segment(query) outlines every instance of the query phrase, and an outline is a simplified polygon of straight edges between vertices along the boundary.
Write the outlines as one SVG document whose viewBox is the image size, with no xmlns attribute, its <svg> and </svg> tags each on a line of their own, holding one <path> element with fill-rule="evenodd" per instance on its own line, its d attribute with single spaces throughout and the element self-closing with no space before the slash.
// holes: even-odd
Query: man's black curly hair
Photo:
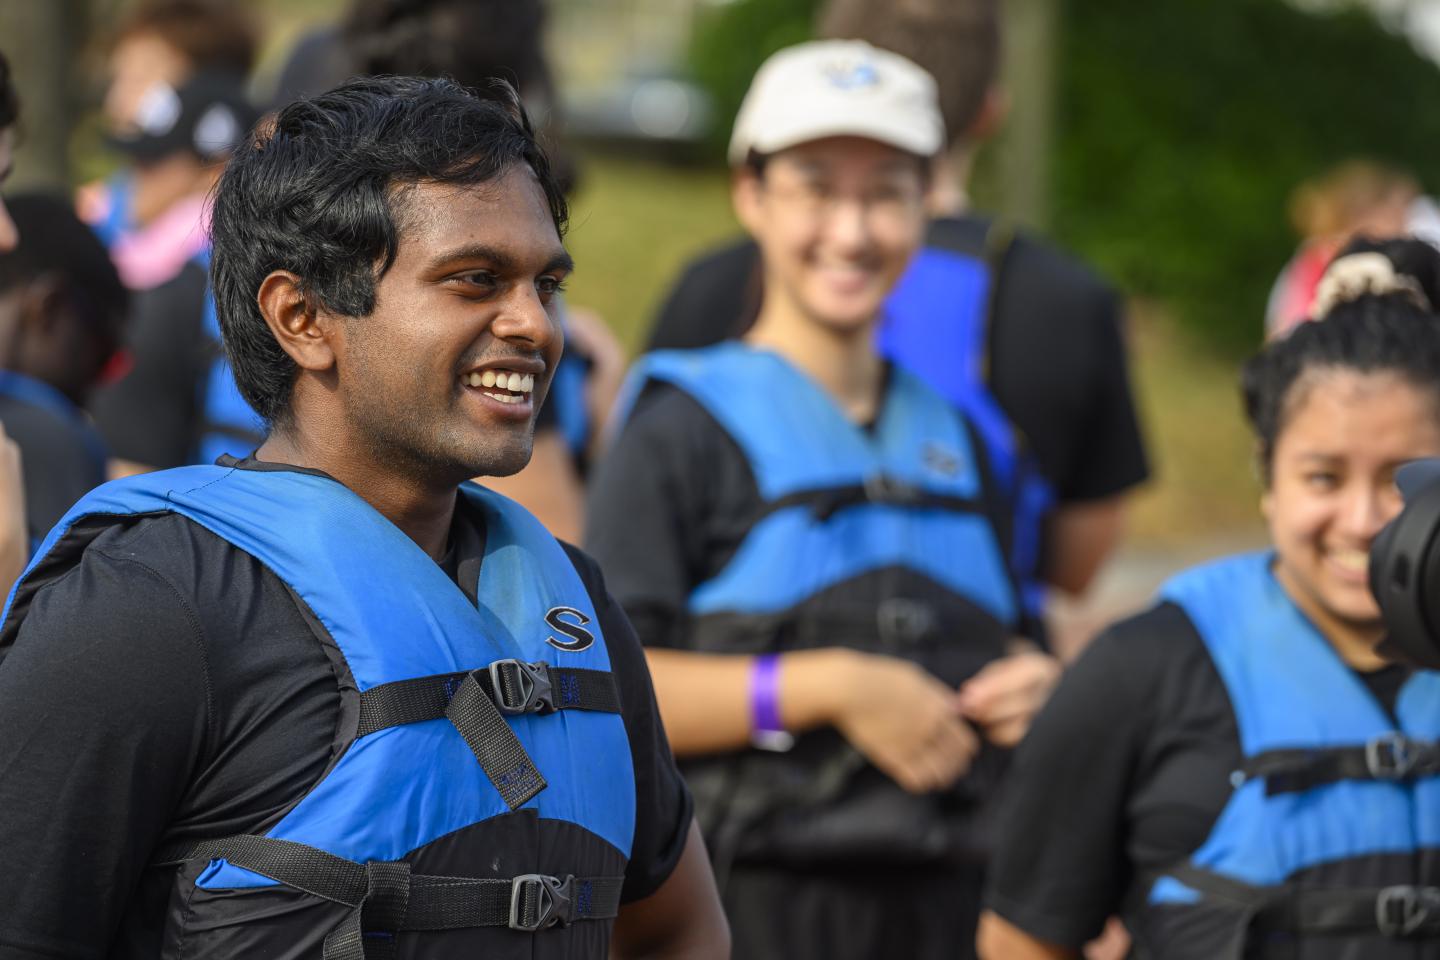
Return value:
<svg viewBox="0 0 1440 960">
<path fill-rule="evenodd" d="M 386 76 L 354 79 L 322 95 L 290 103 L 233 154 L 216 190 L 212 227 L 212 281 L 225 348 L 240 393 L 269 424 L 287 426 L 296 367 L 280 347 L 259 312 L 256 297 L 266 275 L 284 269 L 301 277 L 305 293 L 330 312 L 363 318 L 374 310 L 376 283 L 395 262 L 404 222 L 405 187 L 420 183 L 479 184 L 495 180 L 516 165 L 528 165 L 543 189 L 558 232 L 564 232 L 568 209 L 514 89 L 500 80 L 481 98 L 450 80 Z"/>
<path fill-rule="evenodd" d="M 1424 241 L 1408 238 L 1384 241 L 1356 240 L 1339 253 L 1335 259 L 1357 252 L 1378 252 L 1389 259 L 1397 275 L 1412 279 L 1430 303 L 1424 306 L 1407 292 L 1359 293 L 1339 302 L 1323 318 L 1303 322 L 1251 358 L 1242 368 L 1241 387 L 1246 414 L 1256 434 L 1261 471 L 1268 486 L 1276 441 L 1305 397 L 1307 373 L 1330 370 L 1393 374 L 1421 389 L 1431 391 L 1440 418 L 1440 316 L 1435 309 L 1440 292 L 1440 252 Z"/>
</svg>

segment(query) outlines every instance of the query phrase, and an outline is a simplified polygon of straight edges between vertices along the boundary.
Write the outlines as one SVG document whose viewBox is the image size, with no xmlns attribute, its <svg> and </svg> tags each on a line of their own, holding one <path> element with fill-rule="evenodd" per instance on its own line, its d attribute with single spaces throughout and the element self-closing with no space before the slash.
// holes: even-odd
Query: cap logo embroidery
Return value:
<svg viewBox="0 0 1440 960">
<path fill-rule="evenodd" d="M 880 81 L 879 73 L 870 59 L 861 59 L 830 63 L 823 71 L 826 78 L 832 86 L 842 90 L 853 90 L 877 86 Z"/>
</svg>

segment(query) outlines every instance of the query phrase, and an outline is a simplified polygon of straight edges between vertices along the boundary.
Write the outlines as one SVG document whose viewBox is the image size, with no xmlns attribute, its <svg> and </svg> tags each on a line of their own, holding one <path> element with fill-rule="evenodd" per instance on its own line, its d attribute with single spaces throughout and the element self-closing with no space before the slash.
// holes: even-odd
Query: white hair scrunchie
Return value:
<svg viewBox="0 0 1440 960">
<path fill-rule="evenodd" d="M 1412 277 L 1397 273 L 1390 259 L 1379 252 L 1358 252 L 1338 258 L 1329 265 L 1317 287 L 1311 311 L 1311 319 L 1321 320 L 1341 303 L 1352 301 L 1366 295 L 1402 294 L 1423 310 L 1431 310 L 1431 304 L 1417 281 Z"/>
</svg>

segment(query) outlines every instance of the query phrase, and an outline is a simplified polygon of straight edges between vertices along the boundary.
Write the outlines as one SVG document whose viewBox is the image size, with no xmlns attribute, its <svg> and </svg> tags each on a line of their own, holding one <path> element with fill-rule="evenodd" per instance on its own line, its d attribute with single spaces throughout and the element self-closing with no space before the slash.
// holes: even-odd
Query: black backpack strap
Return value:
<svg viewBox="0 0 1440 960">
<path fill-rule="evenodd" d="M 1237 772 L 1239 781 L 1265 778 L 1267 795 L 1304 791 L 1344 780 L 1400 781 L 1440 775 L 1440 743 L 1411 739 L 1402 733 L 1394 732 L 1380 735 L 1363 744 L 1338 747 L 1270 750 L 1248 757 Z"/>
<path fill-rule="evenodd" d="M 239 836 L 178 847 L 157 862 L 171 864 L 194 859 L 221 859 L 291 887 L 351 908 L 342 922 L 324 940 L 323 960 L 390 960 L 394 955 L 394 934 L 400 931 L 443 930 L 477 927 L 505 927 L 531 933 L 580 921 L 613 919 L 618 914 L 624 877 L 586 877 L 525 874 L 507 880 L 415 875 L 406 861 L 357 863 L 304 844 L 261 836 Z"/>
<path fill-rule="evenodd" d="M 1396 885 L 1385 887 L 1339 888 L 1300 887 L 1295 885 L 1253 886 L 1185 862 L 1158 875 L 1171 877 L 1210 899 L 1226 901 L 1253 909 L 1256 934 L 1282 933 L 1298 937 L 1319 936 L 1382 936 L 1400 939 L 1440 939 L 1440 886 Z"/>
</svg>

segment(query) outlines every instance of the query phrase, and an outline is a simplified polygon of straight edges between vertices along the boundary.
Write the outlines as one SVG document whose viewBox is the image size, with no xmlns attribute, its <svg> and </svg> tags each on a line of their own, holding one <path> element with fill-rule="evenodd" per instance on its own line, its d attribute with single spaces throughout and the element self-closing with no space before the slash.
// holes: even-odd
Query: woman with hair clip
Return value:
<svg viewBox="0 0 1440 960">
<path fill-rule="evenodd" d="M 1354 244 L 1330 267 L 1317 300 L 1317 318 L 1267 346 L 1242 371 L 1245 408 L 1256 435 L 1270 550 L 1221 559 L 1182 573 L 1162 588 L 1155 607 L 1111 628 L 1072 666 L 1017 754 L 979 937 L 982 958 L 1074 958 L 1112 914 L 1124 918 L 1138 958 L 1360 960 L 1440 958 L 1440 675 L 1389 663 L 1376 650 L 1384 629 L 1367 577 L 1370 542 L 1402 506 L 1393 475 L 1405 461 L 1440 454 L 1440 318 L 1433 309 L 1439 253 L 1417 240 Z"/>
</svg>

